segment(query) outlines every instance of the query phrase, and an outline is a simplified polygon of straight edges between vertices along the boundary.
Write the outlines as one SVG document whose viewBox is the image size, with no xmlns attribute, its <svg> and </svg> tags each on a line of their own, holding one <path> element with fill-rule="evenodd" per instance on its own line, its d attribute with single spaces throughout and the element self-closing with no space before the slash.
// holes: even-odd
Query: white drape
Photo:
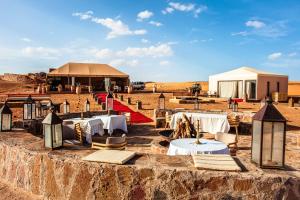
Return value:
<svg viewBox="0 0 300 200">
<path fill-rule="evenodd" d="M 234 98 L 238 97 L 238 82 L 236 81 L 226 81 L 222 82 L 219 82 L 219 96 L 225 98 L 230 98 L 228 97 Z"/>
</svg>

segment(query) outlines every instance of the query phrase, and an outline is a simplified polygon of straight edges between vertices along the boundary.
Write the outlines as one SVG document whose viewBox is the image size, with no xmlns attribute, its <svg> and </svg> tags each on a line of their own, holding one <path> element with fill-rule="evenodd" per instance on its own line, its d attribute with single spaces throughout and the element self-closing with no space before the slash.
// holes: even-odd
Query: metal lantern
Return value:
<svg viewBox="0 0 300 200">
<path fill-rule="evenodd" d="M 158 100 L 158 105 L 160 110 L 164 110 L 165 108 L 165 95 L 164 97 L 163 93 L 161 93 Z"/>
<path fill-rule="evenodd" d="M 36 118 L 41 118 L 43 114 L 42 109 L 42 105 L 40 101 L 39 100 L 36 104 Z"/>
<path fill-rule="evenodd" d="M 70 113 L 70 105 L 68 101 L 66 99 L 63 103 L 63 113 L 66 114 Z"/>
<path fill-rule="evenodd" d="M 227 101 L 228 105 L 228 109 L 232 109 L 232 98 L 230 96 Z"/>
<path fill-rule="evenodd" d="M 235 100 L 233 103 L 232 101 L 232 111 L 234 112 L 238 112 L 238 104 Z"/>
<path fill-rule="evenodd" d="M 1 132 L 6 131 L 11 131 L 12 127 L 12 112 L 10 108 L 8 106 L 6 102 L 5 102 L 1 109 L 0 110 L 0 130 Z"/>
<path fill-rule="evenodd" d="M 32 120 L 36 119 L 36 105 L 35 101 L 31 98 L 31 95 L 29 95 L 27 99 L 25 101 L 23 105 L 23 119 L 26 120 Z"/>
<path fill-rule="evenodd" d="M 194 102 L 194 110 L 199 110 L 200 108 L 200 102 L 198 98 L 196 98 Z"/>
<path fill-rule="evenodd" d="M 114 104 L 113 100 L 113 96 L 110 91 L 109 93 L 108 91 L 108 94 L 106 98 L 106 110 L 113 110 L 113 104 Z"/>
<path fill-rule="evenodd" d="M 85 112 L 89 112 L 90 110 L 90 103 L 88 99 L 86 99 L 84 106 L 84 110 Z"/>
<path fill-rule="evenodd" d="M 42 122 L 43 126 L 44 143 L 45 147 L 45 148 L 49 148 L 53 149 L 58 148 L 63 146 L 63 129 L 62 124 L 63 120 L 58 117 L 55 113 L 56 112 L 51 111 Z"/>
<path fill-rule="evenodd" d="M 285 160 L 285 151 L 286 129 L 286 120 L 278 110 L 276 109 L 271 100 L 268 100 L 266 104 L 253 116 L 252 141 L 251 160 L 255 163 L 262 168 L 283 168 Z"/>
</svg>

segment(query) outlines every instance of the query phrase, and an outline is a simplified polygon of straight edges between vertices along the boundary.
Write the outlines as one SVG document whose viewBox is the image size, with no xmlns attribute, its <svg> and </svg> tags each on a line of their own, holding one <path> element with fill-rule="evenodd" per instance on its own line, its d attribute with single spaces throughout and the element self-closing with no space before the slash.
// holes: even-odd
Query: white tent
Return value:
<svg viewBox="0 0 300 200">
<path fill-rule="evenodd" d="M 230 98 L 228 97 L 237 98 L 243 98 L 247 97 L 247 99 L 252 100 L 258 100 L 262 99 L 266 96 L 270 95 L 274 92 L 287 93 L 288 91 L 288 76 L 267 72 L 257 70 L 253 68 L 247 67 L 241 67 L 230 71 L 210 76 L 209 77 L 209 93 L 216 93 L 219 97 Z"/>
</svg>

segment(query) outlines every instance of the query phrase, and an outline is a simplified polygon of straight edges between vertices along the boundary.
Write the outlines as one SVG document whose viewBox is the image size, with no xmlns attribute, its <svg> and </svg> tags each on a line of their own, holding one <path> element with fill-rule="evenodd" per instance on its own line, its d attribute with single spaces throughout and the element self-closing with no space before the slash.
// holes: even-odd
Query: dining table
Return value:
<svg viewBox="0 0 300 200">
<path fill-rule="evenodd" d="M 108 134 L 111 135 L 112 135 L 113 131 L 117 129 L 119 129 L 125 132 L 126 133 L 128 132 L 127 127 L 126 116 L 124 115 L 99 115 L 95 116 L 91 119 L 96 119 L 101 120 L 103 124 L 103 128 L 108 130 Z"/>
<path fill-rule="evenodd" d="M 230 125 L 226 113 L 219 114 L 211 113 L 181 112 L 177 112 L 171 116 L 170 126 L 172 129 L 176 129 L 176 125 L 178 120 L 183 119 L 183 114 L 184 114 L 190 119 L 192 124 L 194 124 L 195 128 L 197 128 L 197 123 L 199 120 L 199 128 L 200 128 L 202 132 L 207 132 L 213 134 L 220 132 L 224 133 L 228 133 L 230 129 Z"/>
<path fill-rule="evenodd" d="M 229 154 L 229 150 L 226 144 L 219 141 L 203 139 L 200 139 L 200 144 L 196 144 L 196 138 L 181 138 L 183 139 L 179 139 L 173 140 L 171 141 L 169 147 L 167 154 L 172 156 L 177 155 L 187 155 L 206 154 Z"/>
<path fill-rule="evenodd" d="M 74 129 L 74 125 L 77 123 L 79 123 L 85 135 L 86 139 L 86 140 L 88 143 L 92 143 L 92 136 L 96 134 L 103 135 L 104 135 L 104 128 L 102 120 L 94 118 L 71 118 L 73 119 L 68 119 L 63 121 L 70 121 L 73 123 L 69 125 L 64 125 L 67 126 L 72 126 L 73 131 Z"/>
</svg>

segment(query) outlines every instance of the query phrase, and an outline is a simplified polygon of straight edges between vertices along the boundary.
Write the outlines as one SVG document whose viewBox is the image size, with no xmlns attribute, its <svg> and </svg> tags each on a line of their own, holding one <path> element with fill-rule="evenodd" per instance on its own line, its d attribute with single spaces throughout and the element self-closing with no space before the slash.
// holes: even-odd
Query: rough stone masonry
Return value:
<svg viewBox="0 0 300 200">
<path fill-rule="evenodd" d="M 263 170 L 257 168 L 252 165 L 243 161 L 248 171 L 242 172 L 222 172 L 203 170 L 198 170 L 193 168 L 191 158 L 187 156 L 180 156 L 170 157 L 165 155 L 145 154 L 139 156 L 125 165 L 116 165 L 82 161 L 81 157 L 92 152 L 89 148 L 75 149 L 72 147 L 65 147 L 61 150 L 49 151 L 43 149 L 43 142 L 41 138 L 23 132 L 15 133 L 0 133 L 0 177 L 6 181 L 33 194 L 39 195 L 46 199 L 134 199 L 138 200 L 149 199 L 226 199 L 300 199 L 300 183 L 299 174 L 293 171 Z"/>
</svg>

